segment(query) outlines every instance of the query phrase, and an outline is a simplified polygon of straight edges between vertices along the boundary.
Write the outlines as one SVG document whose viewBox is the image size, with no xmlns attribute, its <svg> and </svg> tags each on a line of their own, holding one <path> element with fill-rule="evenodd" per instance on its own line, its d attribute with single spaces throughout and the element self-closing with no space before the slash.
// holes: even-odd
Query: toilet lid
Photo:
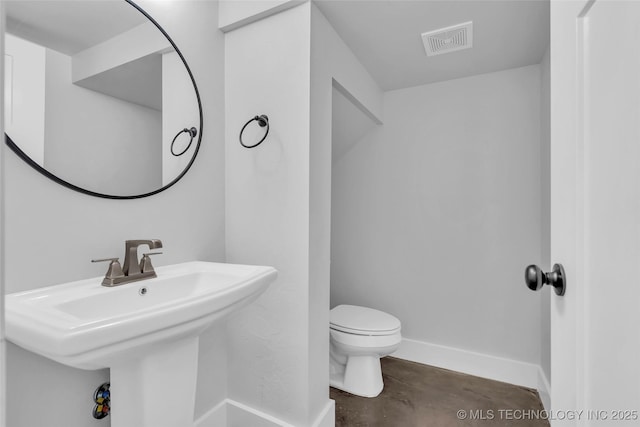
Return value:
<svg viewBox="0 0 640 427">
<path fill-rule="evenodd" d="M 363 335 L 390 335 L 400 330 L 401 322 L 396 317 L 384 312 L 370 308 L 350 305 L 339 305 L 331 310 L 330 315 L 330 328 L 348 333 Z"/>
</svg>

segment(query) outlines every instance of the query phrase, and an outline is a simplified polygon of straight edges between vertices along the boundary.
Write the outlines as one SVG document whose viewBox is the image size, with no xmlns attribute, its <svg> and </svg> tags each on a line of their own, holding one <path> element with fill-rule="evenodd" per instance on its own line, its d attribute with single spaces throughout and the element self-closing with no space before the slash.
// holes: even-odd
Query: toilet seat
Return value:
<svg viewBox="0 0 640 427">
<path fill-rule="evenodd" d="M 373 336 L 383 336 L 396 334 L 400 331 L 401 325 L 399 319 L 387 313 L 377 310 L 365 307 L 349 305 L 339 305 L 331 310 L 330 315 L 330 327 L 331 329 L 354 335 Z"/>
</svg>

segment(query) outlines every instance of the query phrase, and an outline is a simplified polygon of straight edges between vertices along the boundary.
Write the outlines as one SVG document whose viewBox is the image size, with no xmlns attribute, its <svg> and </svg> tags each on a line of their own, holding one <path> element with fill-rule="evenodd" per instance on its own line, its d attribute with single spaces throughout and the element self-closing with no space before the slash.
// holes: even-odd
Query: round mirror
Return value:
<svg viewBox="0 0 640 427">
<path fill-rule="evenodd" d="M 132 1 L 16 1 L 5 1 L 6 19 L 5 48 L 5 139 L 8 146 L 32 167 L 51 179 L 71 189 L 94 196 L 116 199 L 142 198 L 160 192 L 176 183 L 189 169 L 198 153 L 202 132 L 202 112 L 200 98 L 194 78 L 183 56 L 171 38 L 156 21 Z"/>
</svg>

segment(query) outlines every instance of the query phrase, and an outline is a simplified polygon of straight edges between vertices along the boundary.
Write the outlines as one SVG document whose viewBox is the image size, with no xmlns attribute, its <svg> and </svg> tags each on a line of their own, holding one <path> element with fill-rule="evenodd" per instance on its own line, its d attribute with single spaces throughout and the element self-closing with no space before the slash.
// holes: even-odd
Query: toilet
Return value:
<svg viewBox="0 0 640 427">
<path fill-rule="evenodd" d="M 330 311 L 330 386 L 352 394 L 364 397 L 377 397 L 383 389 L 383 382 L 380 362 L 380 358 L 391 354 L 399 347 L 401 340 L 401 323 L 396 317 L 381 311 L 365 307 L 350 305 L 338 305 Z"/>
</svg>

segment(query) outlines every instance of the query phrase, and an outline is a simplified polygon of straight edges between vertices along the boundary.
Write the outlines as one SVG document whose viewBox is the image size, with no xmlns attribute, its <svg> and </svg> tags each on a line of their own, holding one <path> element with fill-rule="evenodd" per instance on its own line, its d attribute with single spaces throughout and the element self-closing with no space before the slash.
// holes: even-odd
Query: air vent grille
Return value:
<svg viewBox="0 0 640 427">
<path fill-rule="evenodd" d="M 421 34 L 427 56 L 432 56 L 456 51 L 471 48 L 473 44 L 473 23 L 470 21 L 465 23 L 427 32 Z"/>
</svg>

